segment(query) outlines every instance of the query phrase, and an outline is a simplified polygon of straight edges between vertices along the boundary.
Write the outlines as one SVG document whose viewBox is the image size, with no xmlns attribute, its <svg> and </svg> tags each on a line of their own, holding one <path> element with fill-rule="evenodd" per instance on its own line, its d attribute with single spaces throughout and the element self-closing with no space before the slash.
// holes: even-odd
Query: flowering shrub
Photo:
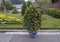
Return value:
<svg viewBox="0 0 60 42">
<path fill-rule="evenodd" d="M 9 23 L 20 23 L 22 21 L 19 19 L 14 17 L 3 15 L 5 14 L 0 14 L 0 22 L 2 22 L 4 20 Z"/>
</svg>

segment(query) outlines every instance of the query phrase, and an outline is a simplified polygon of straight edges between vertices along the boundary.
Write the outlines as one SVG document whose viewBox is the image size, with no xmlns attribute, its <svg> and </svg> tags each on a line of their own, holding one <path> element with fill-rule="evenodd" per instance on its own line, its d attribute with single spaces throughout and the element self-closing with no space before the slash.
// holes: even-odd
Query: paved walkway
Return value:
<svg viewBox="0 0 60 42">
<path fill-rule="evenodd" d="M 37 35 L 37 37 L 33 39 L 31 38 L 27 35 L 14 35 L 9 42 L 60 42 L 60 35 Z"/>
<path fill-rule="evenodd" d="M 27 30 L 25 29 L 21 30 L 15 29 L 0 29 L 0 32 L 27 32 Z M 60 32 L 60 30 L 38 30 L 41 32 Z"/>
<path fill-rule="evenodd" d="M 0 42 L 60 42 L 60 32 L 38 32 L 38 33 L 36 37 L 37 38 L 32 39 L 32 37 L 31 39 L 28 32 L 6 32 L 4 33 L 0 33 Z"/>
</svg>

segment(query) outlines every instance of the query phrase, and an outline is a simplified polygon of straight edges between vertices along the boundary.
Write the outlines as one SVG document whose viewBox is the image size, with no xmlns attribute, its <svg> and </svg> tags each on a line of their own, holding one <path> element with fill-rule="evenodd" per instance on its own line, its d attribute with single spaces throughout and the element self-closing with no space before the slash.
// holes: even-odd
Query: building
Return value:
<svg viewBox="0 0 60 42">
<path fill-rule="evenodd" d="M 51 7 L 54 8 L 60 9 L 60 0 L 51 0 Z"/>
<path fill-rule="evenodd" d="M 19 12 L 21 12 L 22 4 L 16 4 L 18 5 L 14 5 L 12 6 L 17 8 L 15 9 Z"/>
<path fill-rule="evenodd" d="M 29 1 L 27 0 L 10 0 L 10 1 L 15 8 L 16 6 L 16 10 L 19 12 L 21 12 L 21 9 L 24 1 Z M 34 0 L 28 0 L 34 3 L 36 1 Z"/>
</svg>

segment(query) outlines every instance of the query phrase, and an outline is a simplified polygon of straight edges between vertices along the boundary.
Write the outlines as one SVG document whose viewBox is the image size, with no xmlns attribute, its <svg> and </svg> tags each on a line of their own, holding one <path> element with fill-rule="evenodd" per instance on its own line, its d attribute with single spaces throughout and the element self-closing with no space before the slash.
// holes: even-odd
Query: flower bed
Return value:
<svg viewBox="0 0 60 42">
<path fill-rule="evenodd" d="M 6 21 L 7 25 L 8 24 L 12 23 L 10 24 L 15 23 L 13 24 L 17 23 L 21 23 L 22 22 L 21 19 L 15 18 L 16 17 L 7 16 L 3 14 L 0 14 L 0 23 L 4 21 Z"/>
</svg>

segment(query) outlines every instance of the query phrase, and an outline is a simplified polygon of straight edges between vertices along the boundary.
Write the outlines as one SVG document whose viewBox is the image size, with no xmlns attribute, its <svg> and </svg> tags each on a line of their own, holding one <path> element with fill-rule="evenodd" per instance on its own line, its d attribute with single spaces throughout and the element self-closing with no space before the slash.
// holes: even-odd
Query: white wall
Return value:
<svg viewBox="0 0 60 42">
<path fill-rule="evenodd" d="M 32 1 L 30 2 L 35 2 L 35 0 L 25 0 L 25 2 Z"/>
<path fill-rule="evenodd" d="M 12 5 L 17 8 L 15 9 L 19 12 L 21 12 L 22 4 L 18 4 L 20 5 Z"/>
</svg>

